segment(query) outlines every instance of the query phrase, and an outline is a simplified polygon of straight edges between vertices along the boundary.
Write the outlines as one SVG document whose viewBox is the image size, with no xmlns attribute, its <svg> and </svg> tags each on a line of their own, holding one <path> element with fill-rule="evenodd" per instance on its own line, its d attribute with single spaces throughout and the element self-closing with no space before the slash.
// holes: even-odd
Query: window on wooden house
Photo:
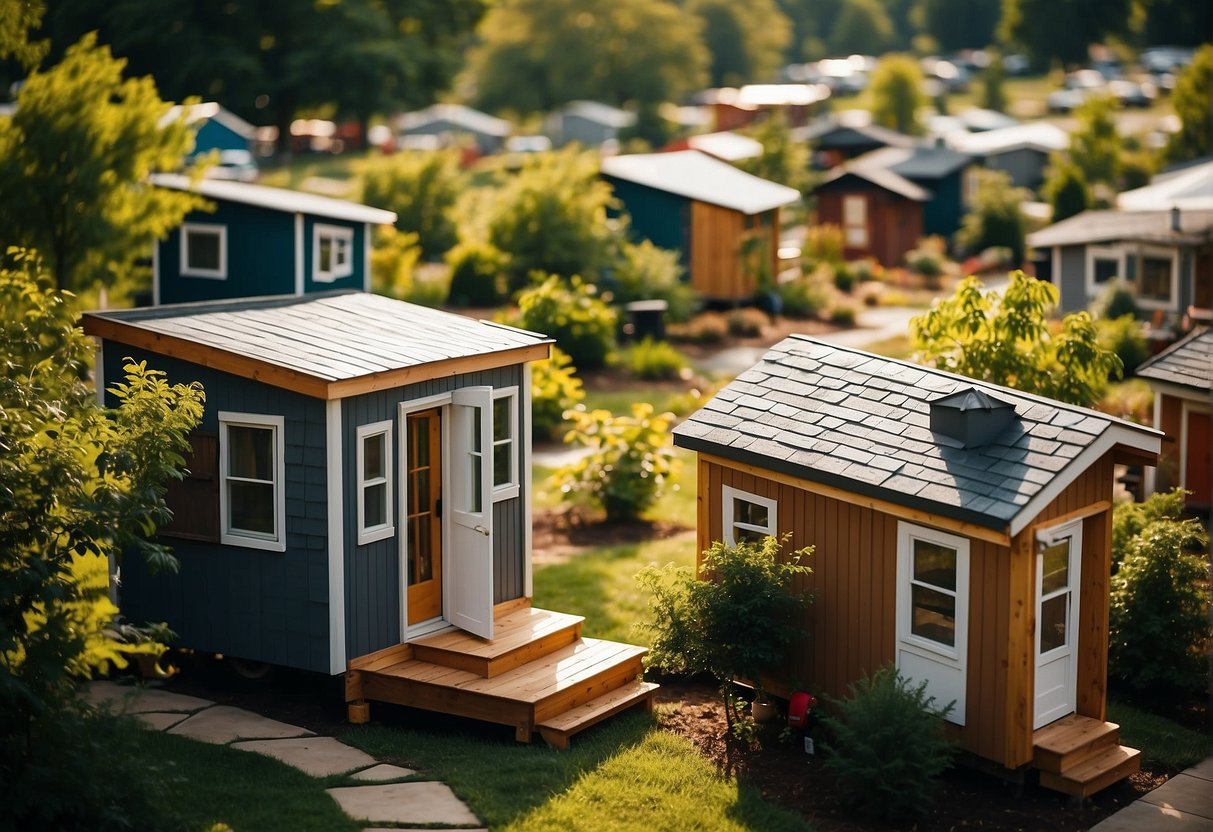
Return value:
<svg viewBox="0 0 1213 832">
<path fill-rule="evenodd" d="M 353 274 L 353 245 L 354 233 L 352 228 L 321 224 L 317 224 L 314 229 L 313 279 L 318 282 L 331 282 Z"/>
<path fill-rule="evenodd" d="M 215 279 L 227 279 L 226 225 L 187 223 L 181 226 L 180 235 L 180 273 L 184 276 L 199 277 Z"/>
<path fill-rule="evenodd" d="M 516 498 L 519 492 L 519 460 L 517 387 L 494 390 L 493 409 L 493 500 Z"/>
<path fill-rule="evenodd" d="M 1177 275 L 1175 268 L 1175 258 L 1173 254 L 1147 253 L 1141 257 L 1137 293 L 1138 300 L 1143 301 L 1148 305 L 1170 307 L 1174 300 Z"/>
<path fill-rule="evenodd" d="M 741 542 L 760 543 L 766 536 L 778 536 L 777 505 L 775 500 L 728 486 L 722 486 L 723 510 L 723 533 L 725 545 L 734 546 Z"/>
<path fill-rule="evenodd" d="M 356 431 L 356 461 L 358 481 L 357 492 L 358 544 L 363 545 L 393 536 L 394 530 L 392 461 L 392 421 L 383 421 L 358 427 Z"/>
<path fill-rule="evenodd" d="M 161 526 L 157 532 L 161 535 L 211 542 L 220 542 L 219 495 L 219 463 L 218 436 L 210 433 L 194 432 L 188 437 L 192 449 L 186 460 L 183 479 L 170 481 L 166 487 L 165 501 L 173 516 L 170 522 Z"/>
<path fill-rule="evenodd" d="M 219 412 L 221 541 L 226 544 L 276 551 L 285 551 L 285 518 L 283 417 L 241 413 Z"/>
<path fill-rule="evenodd" d="M 844 195 L 843 200 L 843 225 L 845 246 L 849 248 L 868 248 L 869 242 L 867 207 L 867 198 L 857 195 Z"/>
</svg>

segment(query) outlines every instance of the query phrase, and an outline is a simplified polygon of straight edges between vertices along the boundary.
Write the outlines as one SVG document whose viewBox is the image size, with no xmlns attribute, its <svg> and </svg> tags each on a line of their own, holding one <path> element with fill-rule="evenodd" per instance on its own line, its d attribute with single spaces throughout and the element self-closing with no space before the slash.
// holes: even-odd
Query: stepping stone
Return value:
<svg viewBox="0 0 1213 832">
<path fill-rule="evenodd" d="M 1139 802 L 1146 802 L 1168 810 L 1178 810 L 1184 813 L 1202 818 L 1213 828 L 1213 790 L 1207 780 L 1184 773 L 1180 773 L 1170 779 L 1161 786 L 1140 798 Z"/>
<path fill-rule="evenodd" d="M 462 826 L 479 825 L 480 821 L 444 783 L 430 781 L 397 784 L 334 788 L 326 790 L 349 816 L 373 823 L 412 824 Z"/>
<path fill-rule="evenodd" d="M 213 702 L 200 698 L 158 689 L 123 685 L 108 681 L 96 681 L 88 684 L 85 690 L 85 699 L 95 705 L 108 705 L 119 712 L 132 713 L 163 712 L 191 712 L 212 706 Z"/>
<path fill-rule="evenodd" d="M 169 713 L 149 712 L 135 715 L 138 720 L 146 726 L 155 730 L 165 731 L 187 718 L 187 715 L 179 713 Z"/>
<path fill-rule="evenodd" d="M 351 775 L 354 779 L 371 782 L 379 782 L 401 778 L 414 775 L 415 771 L 411 769 L 387 764 L 380 764 Z"/>
<path fill-rule="evenodd" d="M 1213 832 L 1213 821 L 1172 808 L 1166 808 L 1145 802 L 1139 799 L 1092 827 L 1090 832 L 1141 832 L 1141 830 L 1166 830 L 1166 832 Z"/>
<path fill-rule="evenodd" d="M 233 748 L 259 753 L 275 758 L 296 768 L 313 777 L 323 777 L 343 773 L 375 764 L 375 759 L 364 752 L 344 744 L 332 737 L 309 737 L 294 739 L 257 740 L 233 743 Z"/>
<path fill-rule="evenodd" d="M 214 706 L 191 716 L 168 732 L 215 744 L 225 744 L 237 739 L 281 739 L 294 737 L 313 736 L 312 732 L 302 728 L 273 720 L 244 710 L 228 706 Z"/>
<path fill-rule="evenodd" d="M 1213 781 L 1213 756 L 1193 767 L 1188 769 L 1184 773 L 1188 775 L 1206 780 Z"/>
</svg>

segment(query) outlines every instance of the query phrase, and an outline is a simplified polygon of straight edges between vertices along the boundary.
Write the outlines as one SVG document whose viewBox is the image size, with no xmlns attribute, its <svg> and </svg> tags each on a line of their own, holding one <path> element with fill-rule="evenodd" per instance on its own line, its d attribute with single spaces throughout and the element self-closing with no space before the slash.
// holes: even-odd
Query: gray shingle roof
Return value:
<svg viewBox="0 0 1213 832">
<path fill-rule="evenodd" d="M 1089 210 L 1027 235 L 1028 245 L 1039 248 L 1118 241 L 1135 241 L 1193 245 L 1205 240 L 1213 229 L 1213 210 L 1183 210 L 1180 215 L 1181 230 L 1177 232 L 1171 229 L 1172 216 L 1170 210 L 1139 211 Z"/>
<path fill-rule="evenodd" d="M 932 195 L 930 191 L 889 170 L 872 167 L 848 167 L 844 166 L 835 169 L 825 176 L 818 190 L 831 190 L 835 183 L 850 178 L 857 178 L 908 199 L 920 202 L 927 201 Z"/>
<path fill-rule="evenodd" d="M 794 189 L 744 172 L 727 163 L 695 150 L 673 152 L 616 156 L 602 159 L 601 174 L 694 200 L 735 210 L 747 214 L 758 214 L 799 200 L 800 194 Z"/>
<path fill-rule="evenodd" d="M 973 162 L 972 157 L 945 146 L 919 144 L 908 147 L 885 147 L 860 156 L 850 163 L 850 167 L 876 168 L 888 170 L 913 181 L 940 179 Z"/>
<path fill-rule="evenodd" d="M 674 430 L 676 445 L 981 526 L 1017 533 L 1065 486 L 1111 448 L 1120 444 L 1147 454 L 1157 454 L 1161 435 L 1156 431 L 1085 409 L 935 370 L 793 335 L 771 348 L 760 362 L 727 385 L 708 403 Z M 1014 407 L 1017 419 L 983 446 L 968 448 L 931 430 L 930 402 L 971 387 Z"/>
<path fill-rule="evenodd" d="M 1180 385 L 1208 393 L 1213 386 L 1213 330 L 1197 329 L 1141 365 L 1136 372 L 1138 376 L 1150 380 Z"/>
</svg>

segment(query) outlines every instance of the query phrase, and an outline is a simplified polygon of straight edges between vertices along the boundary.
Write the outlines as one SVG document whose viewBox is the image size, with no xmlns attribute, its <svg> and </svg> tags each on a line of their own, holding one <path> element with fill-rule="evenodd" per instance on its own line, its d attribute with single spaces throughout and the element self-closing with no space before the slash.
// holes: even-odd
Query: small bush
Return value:
<svg viewBox="0 0 1213 832">
<path fill-rule="evenodd" d="M 826 765 L 836 776 L 844 798 L 866 815 L 891 821 L 921 814 L 929 807 L 938 787 L 938 777 L 950 766 L 954 749 L 944 735 L 944 718 L 952 710 L 953 702 L 940 710 L 933 697 L 926 695 L 926 682 L 915 686 L 889 665 L 849 686 L 850 697 L 844 701 L 829 700 L 836 713 L 823 712 L 821 718 L 832 739 L 822 745 L 829 755 Z"/>
<path fill-rule="evenodd" d="M 727 317 L 729 333 L 737 337 L 758 337 L 770 323 L 770 317 L 761 310 L 750 307 L 743 307 L 731 311 Z"/>
<path fill-rule="evenodd" d="M 829 315 L 830 322 L 839 326 L 852 326 L 855 324 L 857 313 L 855 306 L 848 304 L 837 304 L 831 308 Z"/>
<path fill-rule="evenodd" d="M 1149 351 L 1138 321 L 1133 317 L 1127 315 L 1113 319 L 1096 319 L 1099 341 L 1102 347 L 1115 353 L 1122 360 L 1124 376 L 1131 375 L 1149 356 Z"/>
<path fill-rule="evenodd" d="M 1117 278 L 1108 283 L 1100 295 L 1093 311 L 1097 318 L 1110 319 L 1118 319 L 1129 315 L 1135 319 L 1140 317 L 1140 311 L 1133 292 L 1129 289 L 1121 278 Z"/>
<path fill-rule="evenodd" d="M 928 281 L 934 281 L 943 275 L 946 258 L 946 249 L 942 241 L 938 238 L 929 238 L 919 241 L 919 246 L 906 254 L 906 266 Z"/>
<path fill-rule="evenodd" d="M 416 233 L 401 232 L 390 226 L 386 226 L 375 231 L 370 260 L 371 284 L 375 293 L 399 299 L 407 298 L 413 287 L 414 273 L 421 254 Z"/>
<path fill-rule="evenodd" d="M 804 262 L 806 268 L 814 268 L 820 263 L 838 264 L 842 262 L 844 237 L 841 228 L 836 225 L 820 225 L 810 227 L 807 232 L 803 248 Z"/>
<path fill-rule="evenodd" d="M 1097 409 L 1109 415 L 1124 419 L 1140 424 L 1149 425 L 1152 421 L 1154 395 L 1147 382 L 1139 378 L 1132 378 L 1127 381 L 1109 385 L 1107 392 L 1099 401 Z"/>
<path fill-rule="evenodd" d="M 668 303 L 667 318 L 672 321 L 683 322 L 689 320 L 699 302 L 698 295 L 690 285 L 682 281 L 683 269 L 679 262 L 678 253 L 659 248 L 646 240 L 638 244 L 625 243 L 622 247 L 613 272 L 614 303 L 621 304 L 642 300 L 662 299 Z"/>
<path fill-rule="evenodd" d="M 655 415 L 651 404 L 633 403 L 631 416 L 615 416 L 605 410 L 587 411 L 581 406 L 566 413 L 574 424 L 565 437 L 566 443 L 585 446 L 592 451 L 586 456 L 554 474 L 566 500 L 584 498 L 604 509 L 608 523 L 635 520 L 661 496 L 667 477 L 672 473 L 675 462 L 671 445 L 670 429 L 672 414 Z"/>
<path fill-rule="evenodd" d="M 471 307 L 486 308 L 500 306 L 506 299 L 507 295 L 504 269 L 508 256 L 487 243 L 475 242 L 466 242 L 458 245 L 449 252 L 446 259 L 450 269 L 449 304 L 455 307 Z"/>
<path fill-rule="evenodd" d="M 574 365 L 582 370 L 602 367 L 615 344 L 616 312 L 598 297 L 596 288 L 575 276 L 567 282 L 554 275 L 547 277 L 534 287 L 521 293 L 518 299 L 517 325 L 525 329 L 545 334 L 553 338 L 558 346 L 570 356 Z"/>
<path fill-rule="evenodd" d="M 846 264 L 840 264 L 835 267 L 833 281 L 835 287 L 838 291 L 849 294 L 853 289 L 856 283 L 856 277 Z"/>
<path fill-rule="evenodd" d="M 815 317 L 827 304 L 829 298 L 828 291 L 813 278 L 806 276 L 779 284 L 777 290 L 782 302 L 782 313 L 789 318 L 802 319 Z"/>
<path fill-rule="evenodd" d="M 650 338 L 646 338 L 640 342 L 633 345 L 625 352 L 624 361 L 629 373 L 637 378 L 645 380 L 670 380 L 679 378 L 683 370 L 688 366 L 686 358 L 674 347 L 666 341 L 655 341 Z"/>
<path fill-rule="evenodd" d="M 569 356 L 557 347 L 553 346 L 550 359 L 533 362 L 531 379 L 532 401 L 532 436 L 536 439 L 545 440 L 554 438 L 557 428 L 564 423 L 564 413 L 574 408 L 584 400 L 585 394 L 581 380 L 576 375 L 576 370 Z"/>
<path fill-rule="evenodd" d="M 439 308 L 446 304 L 449 297 L 450 276 L 448 270 L 440 266 L 435 269 L 428 269 L 424 265 L 415 273 L 413 281 L 408 293 L 403 299 L 409 302 L 432 308 Z"/>
<path fill-rule="evenodd" d="M 676 324 L 668 327 L 667 331 L 672 340 L 701 344 L 716 344 L 724 340 L 729 334 L 728 320 L 721 314 L 713 312 L 706 312 L 698 315 L 685 324 Z"/>
</svg>

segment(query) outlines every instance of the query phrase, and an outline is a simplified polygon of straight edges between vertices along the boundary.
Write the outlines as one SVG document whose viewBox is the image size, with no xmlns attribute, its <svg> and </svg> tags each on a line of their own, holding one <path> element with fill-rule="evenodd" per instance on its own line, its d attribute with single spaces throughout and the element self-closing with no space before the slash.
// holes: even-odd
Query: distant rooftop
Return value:
<svg viewBox="0 0 1213 832">
<path fill-rule="evenodd" d="M 975 133 L 956 133 L 948 135 L 948 142 L 955 150 L 975 156 L 983 156 L 1030 148 L 1046 154 L 1069 147 L 1069 134 L 1049 122 L 1026 123 Z"/>
<path fill-rule="evenodd" d="M 1202 328 L 1193 331 L 1157 355 L 1140 365 L 1135 375 L 1152 381 L 1169 383 L 1208 393 L 1213 389 L 1213 330 Z"/>
<path fill-rule="evenodd" d="M 176 174 L 153 174 L 150 179 L 156 186 L 182 191 L 191 191 L 207 198 L 245 204 L 290 213 L 298 213 L 380 225 L 393 224 L 396 220 L 396 213 L 346 201 L 304 192 L 228 180 L 204 179 L 194 182 L 187 176 Z"/>
<path fill-rule="evenodd" d="M 1213 160 L 1207 160 L 1201 163 L 1156 175 L 1147 186 L 1123 192 L 1117 196 L 1117 205 L 1123 210 L 1162 210 L 1177 207 L 1188 210 L 1213 210 Z"/>
<path fill-rule="evenodd" d="M 691 149 L 700 151 L 722 160 L 732 162 L 759 157 L 763 152 L 762 143 L 753 138 L 729 131 L 693 135 L 687 138 L 687 144 Z"/>
<path fill-rule="evenodd" d="M 741 171 L 729 164 L 695 150 L 677 152 L 615 156 L 603 159 L 600 167 L 603 175 L 706 203 L 717 205 L 751 215 L 760 213 L 800 200 L 800 194 L 797 190 Z"/>
<path fill-rule="evenodd" d="M 239 116 L 223 107 L 218 102 L 203 102 L 186 107 L 182 105 L 174 105 L 162 119 L 161 124 L 177 119 L 184 112 L 184 118 L 187 124 L 193 124 L 205 120 L 213 120 L 231 130 L 247 140 L 252 141 L 256 129 L 253 125 Z"/>
<path fill-rule="evenodd" d="M 1179 216 L 1180 232 L 1172 230 L 1173 217 L 1170 210 L 1139 211 L 1089 210 L 1027 235 L 1027 243 L 1035 248 L 1119 241 L 1132 241 L 1194 245 L 1207 239 L 1213 226 L 1213 210 L 1199 210 L 1181 211 Z"/>
<path fill-rule="evenodd" d="M 635 113 L 595 101 L 580 100 L 568 102 L 559 110 L 566 115 L 574 115 L 601 124 L 618 129 L 630 127 L 635 124 L 636 118 Z"/>
<path fill-rule="evenodd" d="M 505 137 L 509 135 L 512 129 L 510 122 L 463 105 L 453 104 L 436 104 L 424 109 L 404 114 L 398 121 L 399 128 L 405 132 L 416 130 L 437 122 L 448 122 L 459 125 L 470 131 L 492 136 Z"/>
</svg>

